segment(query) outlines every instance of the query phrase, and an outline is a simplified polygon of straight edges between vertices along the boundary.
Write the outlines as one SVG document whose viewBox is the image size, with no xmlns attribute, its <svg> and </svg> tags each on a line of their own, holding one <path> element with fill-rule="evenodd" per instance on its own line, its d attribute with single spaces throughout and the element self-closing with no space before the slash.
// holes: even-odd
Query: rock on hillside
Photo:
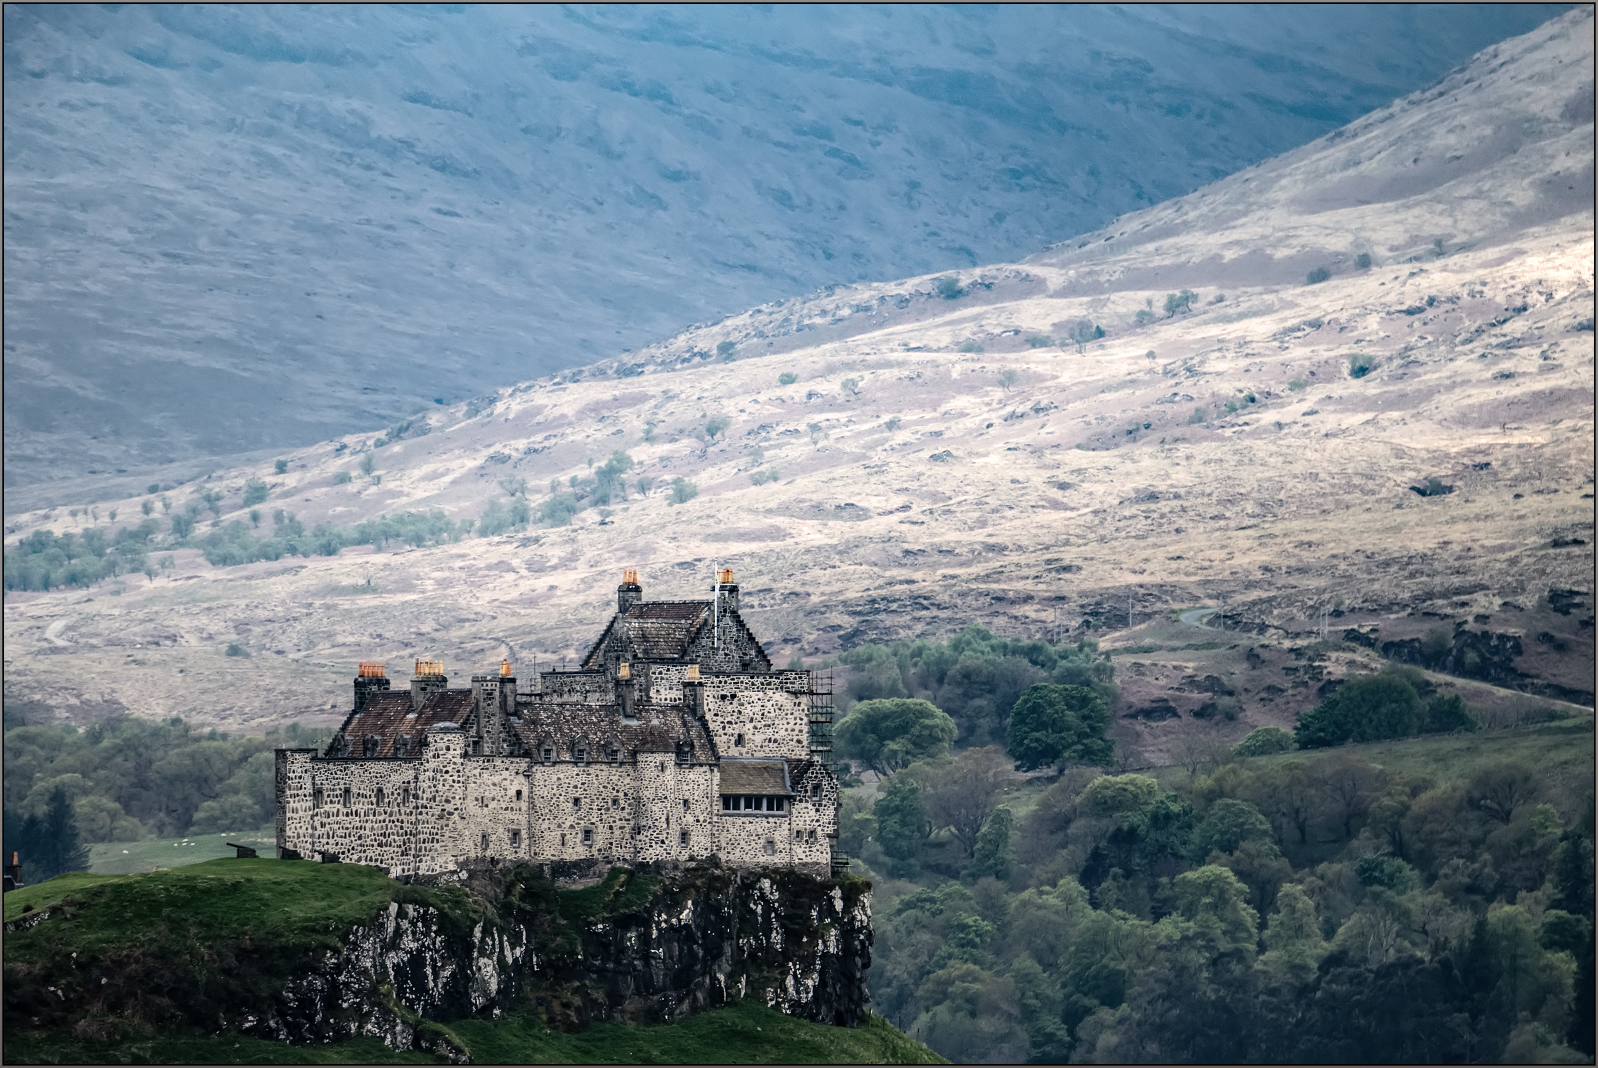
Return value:
<svg viewBox="0 0 1598 1068">
<path fill-rule="evenodd" d="M 158 465 L 256 449 L 300 446 L 521 379 L 607 357 L 781 294 L 1013 258 L 1283 151 L 1433 79 L 1480 47 L 1549 19 L 1557 7 L 1372 8 L 1359 12 L 1281 8 L 709 8 L 12 6 L 5 11 L 6 488 L 84 477 Z M 60 487 L 48 503 L 74 499 L 80 483 Z"/>
<path fill-rule="evenodd" d="M 622 567 L 637 567 L 650 596 L 700 596 L 717 564 L 737 569 L 746 615 L 777 657 L 826 654 L 863 641 L 946 634 L 975 621 L 1022 635 L 1093 636 L 1208 603 L 1258 639 L 1304 639 L 1330 625 L 1371 647 L 1439 637 L 1437 667 L 1572 699 L 1592 690 L 1593 224 L 1590 181 L 1575 181 L 1594 156 L 1592 114 L 1574 105 L 1592 82 L 1591 12 L 1577 11 L 1481 55 L 1425 95 L 1403 99 L 1308 147 L 1025 261 L 888 284 L 860 284 L 766 305 L 589 369 L 508 387 L 398 426 L 286 453 L 287 473 L 253 461 L 163 492 L 178 512 L 197 493 L 220 491 L 220 522 L 249 524 L 240 497 L 248 478 L 267 483 L 261 533 L 280 507 L 307 526 L 434 508 L 462 522 L 521 492 L 535 510 L 621 449 L 635 461 L 624 497 L 555 525 L 431 546 L 210 568 L 195 549 L 177 549 L 172 573 L 91 588 L 7 595 L 7 698 L 85 720 L 107 707 L 255 727 L 343 705 L 355 660 L 443 656 L 457 675 L 497 662 L 574 658 L 599 631 Z M 1228 731 L 1286 722 L 1317 693 L 1267 682 Z M 7 533 L 79 529 L 92 520 L 56 509 L 13 516 Z M 1145 753 L 1190 720 L 1138 726 Z M 666 488 L 677 477 L 697 485 L 697 497 L 675 504 Z M 142 497 L 98 504 L 136 516 Z"/>
</svg>

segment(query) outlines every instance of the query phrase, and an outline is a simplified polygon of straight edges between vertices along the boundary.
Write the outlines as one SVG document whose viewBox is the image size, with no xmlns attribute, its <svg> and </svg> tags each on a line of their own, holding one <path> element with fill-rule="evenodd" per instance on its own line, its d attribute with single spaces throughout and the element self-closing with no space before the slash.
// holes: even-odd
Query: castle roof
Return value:
<svg viewBox="0 0 1598 1068">
<path fill-rule="evenodd" d="M 580 743 L 590 747 L 590 762 L 599 763 L 607 759 L 603 748 L 613 744 L 624 753 L 675 753 L 681 743 L 691 744 L 696 762 L 708 762 L 715 759 L 714 745 L 703 724 L 687 715 L 680 704 L 638 705 L 636 722 L 623 720 L 618 706 L 581 703 L 549 703 L 522 707 L 523 717 L 513 728 L 536 758 L 544 746 L 554 747 L 558 759 L 569 759 L 574 746 Z"/>
<path fill-rule="evenodd" d="M 472 695 L 469 689 L 435 691 L 427 695 L 420 708 L 414 708 L 409 690 L 377 691 L 369 695 L 365 709 L 348 715 L 339 733 L 348 741 L 350 756 L 365 756 L 365 738 L 375 735 L 380 739 L 375 757 L 395 757 L 395 742 L 401 734 L 409 735 L 411 739 L 408 755 L 417 756 L 423 732 L 433 726 L 448 722 L 459 725 L 465 722 L 472 705 Z"/>
<path fill-rule="evenodd" d="M 720 763 L 720 793 L 733 794 L 787 795 L 793 793 L 790 787 L 786 760 L 777 759 L 723 758 Z"/>
<path fill-rule="evenodd" d="M 669 660 L 686 658 L 694 641 L 714 625 L 714 602 L 709 600 L 639 602 L 616 614 L 581 661 L 582 670 L 600 670 L 610 653 L 622 659 Z M 729 626 L 738 628 L 765 668 L 770 669 L 769 661 L 737 611 L 723 604 L 721 625 L 725 635 Z"/>
</svg>

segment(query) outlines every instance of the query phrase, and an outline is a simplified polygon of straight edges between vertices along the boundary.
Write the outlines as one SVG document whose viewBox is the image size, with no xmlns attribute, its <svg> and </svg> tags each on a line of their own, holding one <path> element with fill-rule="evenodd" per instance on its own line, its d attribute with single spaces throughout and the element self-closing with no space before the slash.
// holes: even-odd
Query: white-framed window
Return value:
<svg viewBox="0 0 1598 1068">
<path fill-rule="evenodd" d="M 766 856 L 773 856 L 776 852 L 776 848 L 774 839 L 768 838 L 763 842 L 763 851 Z"/>
<path fill-rule="evenodd" d="M 521 834 L 520 830 L 512 830 L 510 833 L 510 844 L 513 849 L 519 849 L 521 845 Z"/>
<path fill-rule="evenodd" d="M 822 793 L 822 789 L 820 783 L 814 783 L 810 786 L 809 795 L 812 800 L 817 800 L 821 799 Z"/>
<path fill-rule="evenodd" d="M 593 833 L 592 829 L 584 829 L 582 832 L 582 844 L 588 846 L 593 844 Z"/>
<path fill-rule="evenodd" d="M 686 829 L 679 832 L 679 842 L 680 846 L 685 847 L 689 846 L 690 834 Z"/>
</svg>

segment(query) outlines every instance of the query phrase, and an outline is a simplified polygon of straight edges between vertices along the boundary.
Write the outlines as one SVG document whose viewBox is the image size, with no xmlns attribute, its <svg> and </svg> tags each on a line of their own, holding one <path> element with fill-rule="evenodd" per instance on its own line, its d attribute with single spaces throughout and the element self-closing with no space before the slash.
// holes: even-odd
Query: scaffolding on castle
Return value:
<svg viewBox="0 0 1598 1068">
<path fill-rule="evenodd" d="M 809 747 L 812 758 L 821 762 L 836 775 L 837 771 L 837 762 L 833 752 L 833 729 L 835 709 L 833 698 L 833 677 L 830 669 L 824 674 L 813 670 L 809 672 Z"/>
</svg>

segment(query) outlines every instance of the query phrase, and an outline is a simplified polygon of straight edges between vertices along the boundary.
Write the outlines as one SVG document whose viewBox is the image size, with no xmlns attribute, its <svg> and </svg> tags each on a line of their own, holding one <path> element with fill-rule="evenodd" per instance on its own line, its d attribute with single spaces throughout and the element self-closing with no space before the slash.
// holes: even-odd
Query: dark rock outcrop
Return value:
<svg viewBox="0 0 1598 1068">
<path fill-rule="evenodd" d="M 289 982 L 268 1011 L 242 1013 L 234 1022 L 240 1029 L 295 1043 L 321 1043 L 367 1034 L 396 1049 L 424 1049 L 456 1059 L 463 1056 L 443 1032 L 425 1023 L 485 1013 L 496 1016 L 525 997 L 557 1027 L 576 1029 L 603 1018 L 639 1023 L 669 1020 L 750 997 L 790 1015 L 831 1025 L 854 1026 L 865 1018 L 872 937 L 868 883 L 849 877 L 823 880 L 787 869 L 748 872 L 706 864 L 663 876 L 631 873 L 586 891 L 596 899 L 621 898 L 630 879 L 659 880 L 642 904 L 573 918 L 542 871 L 522 869 L 508 878 L 510 892 L 499 905 L 500 923 L 486 917 L 469 928 L 431 907 L 395 903 L 368 925 L 351 928 L 339 949 L 317 957 Z"/>
</svg>

